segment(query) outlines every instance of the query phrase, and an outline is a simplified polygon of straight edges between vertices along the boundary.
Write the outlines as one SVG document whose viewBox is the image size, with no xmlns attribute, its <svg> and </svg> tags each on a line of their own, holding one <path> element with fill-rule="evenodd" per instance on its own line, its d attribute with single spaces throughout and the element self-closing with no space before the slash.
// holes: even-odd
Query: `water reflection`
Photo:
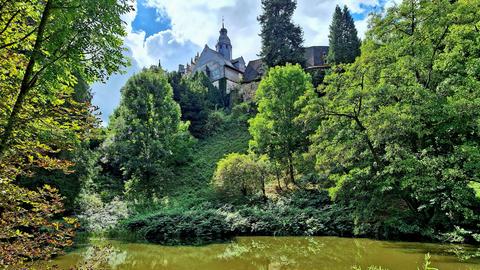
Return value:
<svg viewBox="0 0 480 270">
<path fill-rule="evenodd" d="M 103 265 L 105 269 L 116 269 L 135 270 L 140 269 L 191 270 L 238 270 L 297 270 L 350 269 L 354 265 L 365 268 L 370 265 L 382 266 L 393 270 L 416 269 L 423 261 L 424 254 L 428 252 L 432 255 L 433 266 L 445 270 L 480 269 L 480 260 L 469 257 L 479 251 L 472 247 L 417 243 L 388 242 L 365 239 L 354 239 L 330 237 L 313 237 L 309 238 L 291 237 L 239 237 L 233 242 L 225 244 L 216 244 L 198 247 L 186 246 L 168 247 L 150 244 L 132 243 L 125 243 L 117 241 L 92 241 L 95 246 L 111 245 L 106 261 Z M 59 265 L 62 269 L 66 269 L 78 263 L 92 261 L 93 247 L 87 247 L 59 258 L 52 263 Z M 455 251 L 463 256 L 463 262 L 454 256 Z"/>
</svg>

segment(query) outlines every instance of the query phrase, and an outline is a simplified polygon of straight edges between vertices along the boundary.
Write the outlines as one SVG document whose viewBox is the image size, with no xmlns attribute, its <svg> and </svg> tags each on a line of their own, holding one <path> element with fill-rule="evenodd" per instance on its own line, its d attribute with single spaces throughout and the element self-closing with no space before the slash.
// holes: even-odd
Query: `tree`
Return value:
<svg viewBox="0 0 480 270">
<path fill-rule="evenodd" d="M 213 178 L 213 184 L 218 191 L 231 196 L 236 196 L 240 195 L 245 196 L 254 195 L 260 193 L 265 197 L 265 182 L 269 175 L 267 161 L 263 158 L 256 158 L 253 154 L 246 155 L 248 154 L 231 153 L 219 161 Z"/>
<path fill-rule="evenodd" d="M 29 173 L 23 173 L 16 177 L 15 183 L 23 187 L 34 190 L 42 187 L 47 184 L 56 188 L 63 197 L 63 204 L 67 213 L 73 212 L 73 204 L 78 195 L 83 184 L 83 176 L 85 173 L 85 164 L 88 160 L 88 152 L 92 151 L 91 145 L 98 145 L 99 136 L 101 131 L 99 120 L 95 112 L 96 109 L 90 105 L 93 97 L 89 86 L 81 77 L 77 77 L 77 83 L 73 88 L 73 92 L 65 101 L 61 106 L 65 110 L 76 111 L 75 116 L 73 113 L 68 116 L 77 118 L 76 122 L 86 129 L 85 131 L 77 130 L 83 133 L 81 142 L 75 138 L 71 138 L 71 146 L 64 149 L 59 149 L 54 153 L 45 153 L 46 158 L 61 160 L 66 161 L 72 165 L 66 169 L 65 167 L 54 168 L 41 166 L 34 166 L 29 169 Z M 65 119 L 63 123 L 67 123 L 73 120 Z M 44 135 L 49 135 L 45 131 Z"/>
<path fill-rule="evenodd" d="M 15 263 L 25 259 L 47 258 L 60 252 L 61 248 L 72 245 L 73 229 L 62 226 L 74 220 L 66 219 L 67 223 L 59 222 L 64 208 L 57 190 L 47 186 L 36 190 L 29 190 L 18 186 L 18 176 L 32 176 L 40 169 L 52 170 L 57 169 L 71 174 L 72 162 L 63 154 L 70 151 L 96 127 L 96 118 L 92 111 L 87 85 L 95 80 L 100 80 L 117 71 L 128 62 L 123 58 L 122 37 L 126 34 L 121 16 L 132 8 L 128 0 L 111 1 L 47 0 L 2 0 L 0 4 L 0 105 L 0 199 L 0 264 Z"/>
<path fill-rule="evenodd" d="M 330 26 L 328 62 L 332 64 L 349 63 L 353 63 L 356 57 L 360 55 L 360 48 L 361 42 L 357 35 L 357 31 L 355 27 L 354 21 L 347 6 L 344 6 L 343 11 L 337 4 L 333 17 L 332 22 Z"/>
<path fill-rule="evenodd" d="M 162 190 L 168 185 L 173 173 L 173 166 L 182 159 L 184 155 L 188 155 L 188 149 L 191 145 L 192 140 L 188 132 L 188 125 L 180 121 L 180 107 L 173 99 L 173 91 L 167 80 L 167 76 L 162 70 L 155 68 L 146 69 L 130 78 L 122 89 L 122 96 L 120 105 L 115 111 L 111 118 L 109 128 L 111 133 L 108 144 L 108 160 L 122 170 L 125 185 L 128 193 L 132 195 L 146 195 L 146 199 L 150 199 L 154 196 L 161 194 Z"/>
<path fill-rule="evenodd" d="M 25 262 L 37 259 L 48 259 L 61 253 L 63 248 L 73 245 L 73 240 L 75 233 L 75 229 L 78 225 L 75 219 L 69 218 L 65 218 L 62 220 L 55 220 L 56 216 L 63 212 L 63 207 L 60 196 L 54 188 L 46 186 L 35 191 L 28 190 L 17 186 L 5 181 L 0 181 L 0 207 L 2 210 L 0 214 L 0 266 L 13 265 L 20 265 Z"/>
<path fill-rule="evenodd" d="M 272 160 L 281 164 L 287 173 L 290 182 L 295 184 L 295 170 L 294 166 L 295 160 L 305 150 L 308 143 L 307 138 L 311 128 L 303 123 L 305 122 L 298 120 L 303 108 L 307 105 L 307 101 L 315 95 L 310 76 L 304 72 L 300 65 L 294 65 L 288 64 L 283 67 L 275 67 L 269 70 L 268 74 L 260 83 L 256 95 L 256 100 L 258 107 L 258 112 L 255 118 L 249 121 L 250 125 L 249 130 L 253 138 L 250 142 L 251 149 L 257 153 L 263 154 L 267 154 Z"/>
<path fill-rule="evenodd" d="M 192 135 L 198 138 L 205 138 L 211 131 L 207 129 L 206 125 L 209 114 L 214 110 L 224 108 L 224 97 L 219 89 L 213 85 L 208 77 L 204 73 L 200 72 L 187 76 L 182 76 L 177 72 L 172 72 L 168 74 L 169 81 L 173 89 L 175 101 L 179 103 L 181 110 L 182 121 L 190 121 L 189 130 Z"/>
<path fill-rule="evenodd" d="M 257 18 L 260 23 L 262 28 L 260 35 L 262 39 L 262 47 L 260 55 L 265 63 L 268 67 L 281 66 L 287 63 L 304 65 L 305 61 L 304 50 L 302 46 L 303 42 L 303 33 L 301 28 L 292 22 L 292 17 L 296 8 L 296 1 L 292 0 L 262 0 L 263 14 Z"/>
<path fill-rule="evenodd" d="M 386 14 L 374 16 L 362 48 L 362 55 L 341 73 L 334 72 L 325 79 L 327 83 L 321 91 L 326 95 L 316 102 L 322 122 L 312 140 L 311 154 L 316 157 L 317 170 L 337 182 L 336 194 L 337 202 L 353 206 L 357 234 L 380 235 L 384 237 L 420 235 L 431 238 L 459 227 L 474 232 L 478 230 L 480 202 L 475 197 L 471 182 L 479 183 L 478 165 L 480 161 L 480 133 L 478 127 L 480 116 L 480 80 L 478 67 L 479 45 L 471 40 L 480 40 L 478 1 L 440 1 L 436 2 L 407 0 L 389 9 Z"/>
<path fill-rule="evenodd" d="M 0 111 L 0 147 L 1 173 L 10 177 L 28 166 L 43 164 L 47 167 L 68 167 L 70 164 L 57 160 L 46 154 L 70 147 L 73 139 L 78 139 L 79 135 L 89 129 L 81 124 L 83 113 L 77 114 L 78 110 L 90 110 L 86 107 L 66 110 L 64 105 L 71 96 L 73 86 L 77 83 L 77 77 L 81 77 L 88 83 L 105 78 L 127 64 L 123 56 L 122 38 L 125 34 L 123 21 L 119 17 L 132 9 L 128 0 L 112 1 L 49 0 L 45 1 L 32 0 L 24 1 L 5 0 L 0 7 L 2 14 L 0 21 L 0 58 L 2 62 L 0 69 L 0 87 L 2 91 Z M 45 131 L 50 135 L 44 136 Z"/>
</svg>

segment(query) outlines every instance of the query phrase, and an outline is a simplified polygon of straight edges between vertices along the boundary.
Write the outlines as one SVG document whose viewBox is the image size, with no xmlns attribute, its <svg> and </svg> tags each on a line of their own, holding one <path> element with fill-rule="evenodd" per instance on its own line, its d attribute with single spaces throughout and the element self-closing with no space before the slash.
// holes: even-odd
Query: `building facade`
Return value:
<svg viewBox="0 0 480 270">
<path fill-rule="evenodd" d="M 234 91 L 238 98 L 244 101 L 252 100 L 261 79 L 266 74 L 266 69 L 262 59 L 258 59 L 250 61 L 247 66 L 243 57 L 232 59 L 233 51 L 233 47 L 226 28 L 222 22 L 222 27 L 219 32 L 220 34 L 215 49 L 211 48 L 206 44 L 201 53 L 196 55 L 187 65 L 179 65 L 179 72 L 183 74 L 190 74 L 198 72 L 203 72 L 209 77 L 213 84 L 228 95 Z M 329 67 L 326 61 L 328 53 L 328 46 L 313 46 L 305 48 L 306 71 L 323 70 Z"/>
<path fill-rule="evenodd" d="M 221 88 L 228 94 L 233 90 L 238 88 L 243 81 L 243 77 L 246 67 L 243 57 L 232 59 L 232 55 L 233 47 L 229 38 L 227 29 L 222 25 L 217 43 L 215 47 L 215 50 L 206 45 L 201 53 L 196 56 L 187 66 L 181 65 L 179 67 L 179 72 L 186 74 L 201 72 L 205 73 L 216 87 Z"/>
</svg>

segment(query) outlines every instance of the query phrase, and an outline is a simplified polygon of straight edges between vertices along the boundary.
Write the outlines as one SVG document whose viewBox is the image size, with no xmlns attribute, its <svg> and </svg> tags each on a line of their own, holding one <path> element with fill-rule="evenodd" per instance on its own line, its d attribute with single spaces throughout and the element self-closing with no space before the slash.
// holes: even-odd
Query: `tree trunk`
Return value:
<svg viewBox="0 0 480 270">
<path fill-rule="evenodd" d="M 381 161 L 377 153 L 376 152 L 372 142 L 369 137 L 367 133 L 367 131 L 364 125 L 363 125 L 358 117 L 354 117 L 355 122 L 356 122 L 360 129 L 364 134 L 364 138 L 371 153 L 375 161 L 376 165 L 374 168 L 381 167 Z"/>
<path fill-rule="evenodd" d="M 288 170 L 289 178 L 290 182 L 296 186 L 295 177 L 294 179 L 294 174 L 293 159 L 292 154 L 290 151 L 288 154 Z"/>
<path fill-rule="evenodd" d="M 266 174 L 263 174 L 262 172 L 261 188 L 263 199 L 264 202 L 268 201 L 267 200 L 265 186 L 265 182 Z"/>
<path fill-rule="evenodd" d="M 275 171 L 277 182 L 278 187 L 280 191 L 283 191 L 281 184 L 281 181 L 279 171 L 279 169 L 276 163 L 275 167 Z"/>
<path fill-rule="evenodd" d="M 21 83 L 20 90 L 11 112 L 8 118 L 8 121 L 5 127 L 0 143 L 0 161 L 3 157 L 13 131 L 13 129 L 17 121 L 18 114 L 19 114 L 24 102 L 25 98 L 36 82 L 32 80 L 33 71 L 37 58 L 41 52 L 42 45 L 44 37 L 45 30 L 52 7 L 52 0 L 47 0 L 45 7 L 42 14 L 41 20 L 39 25 L 35 42 L 33 50 L 31 54 Z"/>
</svg>

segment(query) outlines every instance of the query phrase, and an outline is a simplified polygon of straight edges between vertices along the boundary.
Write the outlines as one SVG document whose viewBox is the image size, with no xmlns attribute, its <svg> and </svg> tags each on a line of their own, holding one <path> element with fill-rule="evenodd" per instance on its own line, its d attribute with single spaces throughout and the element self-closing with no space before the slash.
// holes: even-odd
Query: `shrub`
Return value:
<svg viewBox="0 0 480 270">
<path fill-rule="evenodd" d="M 202 244 L 229 239 L 235 236 L 249 235 L 270 236 L 303 236 L 326 235 L 351 236 L 353 229 L 353 221 L 349 214 L 349 209 L 334 207 L 334 205 L 327 205 L 321 208 L 311 207 L 296 207 L 291 198 L 285 197 L 276 201 L 272 201 L 254 206 L 248 205 L 235 205 L 225 204 L 220 206 L 216 204 L 203 204 L 186 211 L 181 211 L 177 209 L 173 212 L 162 210 L 153 214 L 137 217 L 123 222 L 121 227 L 131 232 L 138 232 L 140 237 L 148 241 L 163 244 Z"/>
<path fill-rule="evenodd" d="M 136 231 L 147 241 L 156 243 L 169 245 L 178 244 L 203 244 L 226 239 L 233 235 L 224 217 L 215 210 L 209 209 L 202 209 L 183 212 L 168 213 L 162 212 L 148 217 L 130 221 L 125 224 L 126 228 L 131 231 Z"/>
<path fill-rule="evenodd" d="M 88 194 L 82 193 L 76 203 L 81 206 L 80 208 L 81 214 L 78 215 L 84 229 L 89 232 L 102 233 L 114 228 L 118 224 L 120 220 L 128 218 L 130 213 L 127 203 L 116 197 L 111 201 L 107 203 L 102 202 L 100 196 L 96 194 Z"/>
<path fill-rule="evenodd" d="M 222 111 L 218 111 L 216 110 L 209 113 L 206 124 L 205 125 L 205 133 L 209 135 L 213 134 L 223 129 L 224 125 L 227 121 L 227 117 L 225 113 Z"/>
<path fill-rule="evenodd" d="M 214 175 L 213 182 L 216 189 L 220 192 L 230 196 L 236 196 L 240 195 L 245 196 L 249 196 L 261 193 L 265 196 L 265 180 L 268 176 L 266 161 L 262 159 L 258 159 L 251 155 L 233 153 L 228 155 L 217 163 L 217 168 Z"/>
<path fill-rule="evenodd" d="M 317 208 L 321 208 L 332 203 L 329 196 L 328 191 L 324 190 L 316 189 L 299 189 L 286 195 L 292 205 L 299 208 L 305 208 L 310 207 Z"/>
<path fill-rule="evenodd" d="M 236 121 L 238 123 L 242 123 L 247 124 L 248 120 L 253 116 L 254 116 L 254 110 L 251 103 L 244 102 L 236 105 L 232 108 L 230 118 L 231 116 L 232 121 Z"/>
<path fill-rule="evenodd" d="M 72 245 L 77 225 L 76 219 L 64 217 L 62 222 L 58 219 L 64 211 L 61 197 L 56 189 L 47 185 L 36 190 L 29 190 L 13 184 L 11 182 L 0 179 L 0 267 L 12 264 L 16 264 L 37 259 L 48 259 L 61 253 L 63 249 Z"/>
</svg>

